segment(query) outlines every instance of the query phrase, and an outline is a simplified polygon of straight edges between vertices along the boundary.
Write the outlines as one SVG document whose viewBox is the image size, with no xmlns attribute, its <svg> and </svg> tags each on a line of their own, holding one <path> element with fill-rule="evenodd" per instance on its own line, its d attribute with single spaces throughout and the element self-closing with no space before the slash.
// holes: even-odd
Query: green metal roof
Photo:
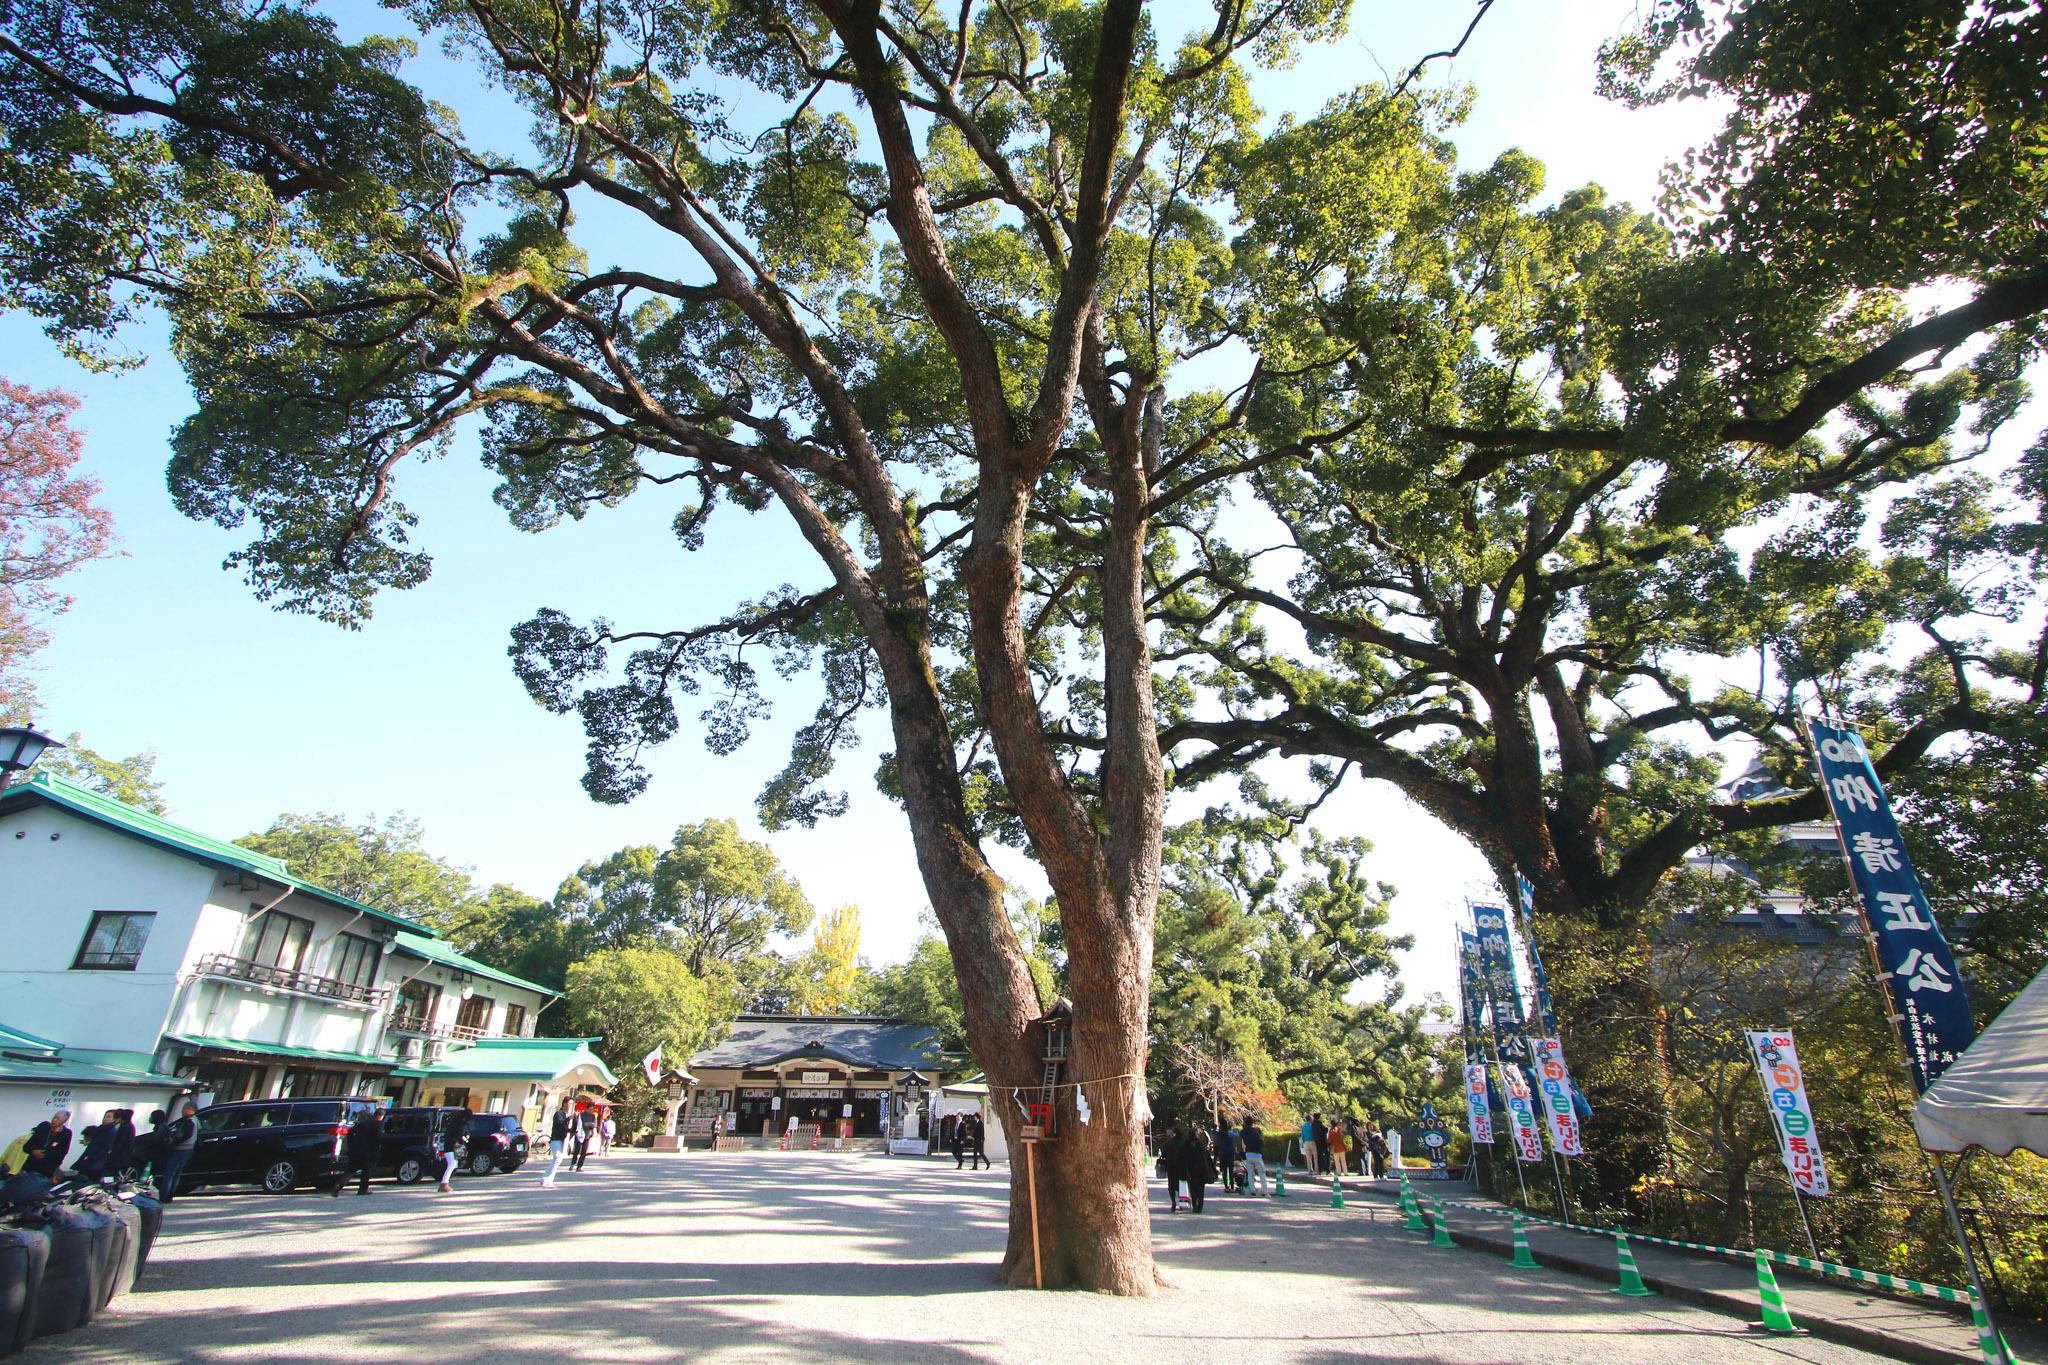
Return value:
<svg viewBox="0 0 2048 1365">
<path fill-rule="evenodd" d="M 451 945 L 415 932 L 400 931 L 396 937 L 396 948 L 413 956 L 485 977 L 517 987 L 530 990 L 549 998 L 557 997 L 560 993 L 538 984 L 498 970 L 456 951 Z"/>
<path fill-rule="evenodd" d="M 449 1052 L 440 1061 L 428 1066 L 401 1067 L 392 1072 L 395 1076 L 421 1078 L 492 1077 L 553 1080 L 580 1066 L 592 1066 L 603 1078 L 604 1085 L 616 1084 L 616 1075 L 588 1048 L 595 1038 L 504 1038 L 478 1040 L 473 1046 Z"/>
<path fill-rule="evenodd" d="M 369 1067 L 389 1067 L 394 1064 L 392 1058 L 361 1054 L 304 1048 L 272 1043 L 189 1035 L 165 1035 L 168 1041 L 191 1047 L 197 1047 L 262 1056 L 273 1056 L 287 1059 L 324 1061 Z"/>
<path fill-rule="evenodd" d="M 370 915 L 429 937 L 435 930 L 401 915 L 347 897 L 293 875 L 283 861 L 204 834 L 49 773 L 39 771 L 29 781 L 12 784 L 0 800 L 0 815 L 35 802 L 55 806 L 119 832 L 212 865 L 245 870 L 341 908 Z"/>
<path fill-rule="evenodd" d="M 182 1086 L 180 1078 L 153 1071 L 153 1054 L 89 1049 L 69 1049 L 0 1023 L 0 1082 L 11 1081 L 63 1083 L 105 1083 Z"/>
</svg>

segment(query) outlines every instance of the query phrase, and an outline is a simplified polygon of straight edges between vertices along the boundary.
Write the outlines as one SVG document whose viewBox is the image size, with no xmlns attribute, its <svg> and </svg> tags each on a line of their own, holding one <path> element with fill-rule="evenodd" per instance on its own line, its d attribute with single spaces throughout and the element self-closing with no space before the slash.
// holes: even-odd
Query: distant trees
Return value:
<svg viewBox="0 0 2048 1365">
<path fill-rule="evenodd" d="M 595 1050 L 621 1078 L 613 1093 L 628 1132 L 648 1126 L 662 1099 L 639 1070 L 639 1061 L 660 1044 L 672 1063 L 679 1063 L 704 1044 L 716 1020 L 711 992 L 675 953 L 653 947 L 605 948 L 567 967 L 565 986 L 571 1027 L 599 1039 Z"/>
<path fill-rule="evenodd" d="M 242 847 L 284 861 L 295 874 L 328 889 L 447 932 L 455 926 L 464 904 L 476 894 L 467 870 L 452 865 L 426 851 L 422 823 L 400 813 L 378 822 L 352 823 L 342 816 L 325 812 L 309 815 L 281 814 L 268 829 L 236 840 Z"/>
<path fill-rule="evenodd" d="M 48 621 L 71 605 L 58 581 L 87 562 L 114 553 L 112 516 L 93 501 L 101 491 L 98 481 L 76 471 L 84 439 L 70 424 L 79 400 L 58 390 L 35 390 L 0 377 L 0 719 L 29 720 L 34 698 L 29 659 L 48 642 Z"/>
</svg>

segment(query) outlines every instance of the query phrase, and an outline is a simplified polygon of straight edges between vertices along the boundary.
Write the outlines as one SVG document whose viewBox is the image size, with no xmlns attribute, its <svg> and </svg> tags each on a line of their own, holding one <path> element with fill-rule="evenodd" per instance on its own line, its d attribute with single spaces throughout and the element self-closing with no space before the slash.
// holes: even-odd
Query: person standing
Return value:
<svg viewBox="0 0 2048 1365">
<path fill-rule="evenodd" d="M 193 1155 L 199 1133 L 196 1102 L 186 1101 L 181 1107 L 179 1117 L 165 1128 L 161 1154 L 157 1164 L 156 1188 L 160 1203 L 166 1205 L 173 1202 L 183 1171 Z"/>
<path fill-rule="evenodd" d="M 73 1168 L 73 1174 L 78 1180 L 89 1183 L 96 1182 L 117 1170 L 113 1164 L 116 1142 L 119 1132 L 119 1111 L 110 1109 L 104 1112 L 101 1122 L 88 1128 L 84 1135 L 84 1148 Z"/>
<path fill-rule="evenodd" d="M 1330 1168 L 1333 1180 L 1341 1180 L 1348 1172 L 1348 1142 L 1342 1121 L 1340 1121 L 1329 1126 L 1328 1137 L 1330 1156 Z"/>
<path fill-rule="evenodd" d="M 371 1174 L 380 1156 L 383 1143 L 383 1129 L 380 1105 L 372 1104 L 362 1110 L 350 1125 L 345 1141 L 346 1164 L 343 1175 L 334 1184 L 333 1195 L 338 1198 L 351 1176 L 358 1179 L 358 1196 L 366 1196 L 370 1191 Z"/>
<path fill-rule="evenodd" d="M 947 1147 L 956 1160 L 956 1170 L 963 1169 L 967 1144 L 967 1118 L 963 1115 L 949 1115 Z"/>
<path fill-rule="evenodd" d="M 27 1160 L 23 1168 L 24 1173 L 35 1174 L 54 1180 L 71 1148 L 74 1133 L 67 1125 L 72 1112 L 60 1108 L 47 1120 L 37 1123 L 31 1131 L 26 1147 Z"/>
<path fill-rule="evenodd" d="M 1227 1116 L 1220 1119 L 1214 1138 L 1214 1146 L 1222 1184 L 1226 1192 L 1234 1192 L 1237 1188 L 1234 1173 L 1237 1160 L 1237 1136 Z"/>
<path fill-rule="evenodd" d="M 443 1162 L 443 1167 L 437 1192 L 444 1193 L 453 1192 L 452 1177 L 466 1154 L 471 1112 L 466 1108 L 451 1108 L 443 1117 L 439 1138 Z"/>
<path fill-rule="evenodd" d="M 608 1155 L 616 1133 L 616 1124 L 615 1119 L 610 1113 L 606 1113 L 602 1120 L 599 1128 L 600 1148 L 600 1155 Z"/>
<path fill-rule="evenodd" d="M 1368 1123 L 1368 1138 L 1367 1138 L 1376 1177 L 1385 1177 L 1388 1173 L 1388 1164 L 1389 1148 L 1383 1133 L 1374 1124 Z"/>
<path fill-rule="evenodd" d="M 1311 1129 L 1316 1155 L 1316 1160 L 1313 1172 L 1319 1174 L 1328 1174 L 1330 1164 L 1329 1145 L 1329 1128 L 1320 1112 L 1311 1114 Z"/>
<path fill-rule="evenodd" d="M 1316 1168 L 1316 1150 L 1313 1117 L 1303 1119 L 1299 1132 L 1299 1145 L 1304 1167 L 1309 1174 L 1314 1175 Z"/>
<path fill-rule="evenodd" d="M 1254 1116 L 1247 1115 L 1240 1135 L 1246 1179 L 1245 1186 L 1247 1191 L 1257 1197 L 1269 1194 L 1264 1155 L 1265 1134 Z"/>
<path fill-rule="evenodd" d="M 564 1158 L 571 1124 L 571 1116 L 566 1099 L 557 1110 L 551 1122 L 549 1141 L 550 1160 L 540 1187 L 549 1190 L 555 1187 L 557 1174 Z"/>
</svg>

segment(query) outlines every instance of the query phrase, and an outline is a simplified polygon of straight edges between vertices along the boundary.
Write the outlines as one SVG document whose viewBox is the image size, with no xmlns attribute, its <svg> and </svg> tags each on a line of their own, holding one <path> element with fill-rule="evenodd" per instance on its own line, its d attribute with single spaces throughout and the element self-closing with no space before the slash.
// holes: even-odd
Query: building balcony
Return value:
<svg viewBox="0 0 2048 1365">
<path fill-rule="evenodd" d="M 374 1009 L 380 1007 L 387 992 L 383 988 L 367 987 L 339 979 L 239 958 L 226 954 L 211 954 L 199 959 L 196 970 L 199 975 L 283 991 L 354 1006 Z"/>
<path fill-rule="evenodd" d="M 435 1022 L 420 1014 L 394 1014 L 387 1026 L 387 1031 L 395 1034 L 461 1043 L 471 1043 L 481 1038 L 504 1036 L 497 1031 L 461 1024 L 446 1024 Z"/>
</svg>

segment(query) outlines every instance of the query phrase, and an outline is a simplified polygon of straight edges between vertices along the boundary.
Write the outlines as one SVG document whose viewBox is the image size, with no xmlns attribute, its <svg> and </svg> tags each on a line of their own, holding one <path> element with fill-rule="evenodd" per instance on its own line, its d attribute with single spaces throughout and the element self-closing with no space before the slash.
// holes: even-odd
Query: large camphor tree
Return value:
<svg viewBox="0 0 2048 1365">
<path fill-rule="evenodd" d="M 677 536 L 694 548 L 719 506 L 788 516 L 816 558 L 811 582 L 762 592 L 723 620 L 618 630 L 544 611 L 514 633 L 516 664 L 536 697 L 589 728 L 593 796 L 625 800 L 646 782 L 633 754 L 679 728 L 675 695 L 712 683 L 706 738 L 723 751 L 760 711 L 753 657 L 819 657 L 828 700 L 762 804 L 769 822 L 814 818 L 837 803 L 817 787 L 863 704 L 886 704 L 894 743 L 883 778 L 907 810 L 920 869 L 959 975 L 970 1045 L 997 1092 L 1037 1082 L 1042 1006 L 981 843 L 989 829 L 1027 843 L 1056 895 L 1074 1005 L 1071 1077 L 1094 1086 L 1086 1125 L 1067 1103 L 1037 1173 L 1045 1281 L 1131 1295 L 1154 1286 L 1140 1132 L 1163 793 L 1146 578 L 1162 511 L 1212 502 L 1242 461 L 1164 395 L 1174 362 L 1217 341 L 1211 286 L 1229 259 L 1217 214 L 1233 155 L 1255 135 L 1239 56 L 1268 60 L 1343 26 L 1337 0 L 1227 0 L 1185 34 L 1157 32 L 1139 0 L 1002 0 L 945 7 L 853 0 L 587 4 L 577 0 L 428 0 L 397 8 L 472 79 L 504 91 L 532 118 L 530 132 L 478 136 L 404 77 L 404 43 L 344 40 L 315 9 L 291 4 L 26 0 L 0 26 L 0 245 L 5 297 L 89 352 L 144 303 L 161 304 L 200 408 L 176 435 L 170 484 L 182 510 L 254 533 L 232 559 L 266 601 L 352 625 L 381 590 L 417 585 L 430 569 L 397 491 L 405 471 L 473 419 L 513 520 L 535 530 L 650 489 L 675 503 Z M 1028 1283 L 1034 1258 L 1019 1172 L 1005 1273 Z M 1100 749 L 1063 748 L 1051 712 L 1071 713 Z M 609 647 L 631 643 L 621 679 L 605 680 Z"/>
</svg>

